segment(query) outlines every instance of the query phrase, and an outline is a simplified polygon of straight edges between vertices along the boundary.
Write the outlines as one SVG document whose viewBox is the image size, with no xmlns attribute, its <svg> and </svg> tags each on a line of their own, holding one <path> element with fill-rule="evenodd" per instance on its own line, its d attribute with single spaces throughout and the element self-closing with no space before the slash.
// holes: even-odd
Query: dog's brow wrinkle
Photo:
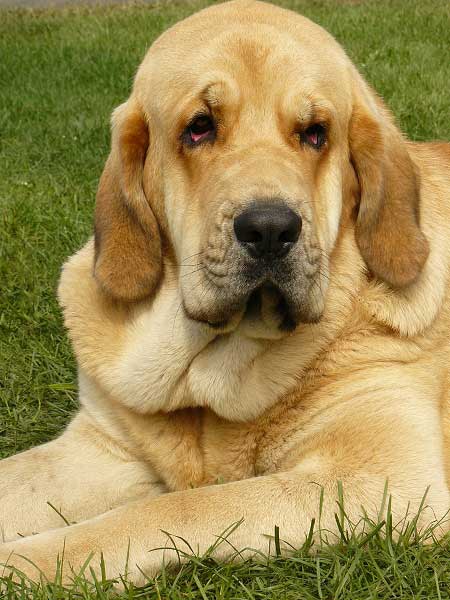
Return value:
<svg viewBox="0 0 450 600">
<path fill-rule="evenodd" d="M 220 92 L 224 93 L 225 81 L 215 81 L 210 83 L 203 89 L 201 93 L 201 97 L 210 105 L 216 107 L 220 105 Z"/>
<path fill-rule="evenodd" d="M 310 101 L 306 98 L 302 98 L 299 102 L 303 102 L 303 106 L 300 106 L 297 111 L 297 118 L 300 123 L 308 123 L 312 119 L 313 113 L 313 107 Z"/>
</svg>

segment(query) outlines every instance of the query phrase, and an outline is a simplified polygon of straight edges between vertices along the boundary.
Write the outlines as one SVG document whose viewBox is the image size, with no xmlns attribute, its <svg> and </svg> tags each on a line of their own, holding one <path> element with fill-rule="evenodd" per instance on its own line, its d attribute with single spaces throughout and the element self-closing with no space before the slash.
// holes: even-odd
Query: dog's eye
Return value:
<svg viewBox="0 0 450 600">
<path fill-rule="evenodd" d="M 193 120 L 187 128 L 188 140 L 191 144 L 197 144 L 203 141 L 212 139 L 215 133 L 215 126 L 213 121 L 210 116 L 204 115 L 200 115 Z"/>
<path fill-rule="evenodd" d="M 301 141 L 307 144 L 315 149 L 319 149 L 325 144 L 326 140 L 326 130 L 324 126 L 320 124 L 315 124 L 310 126 L 305 130 L 301 134 Z"/>
</svg>

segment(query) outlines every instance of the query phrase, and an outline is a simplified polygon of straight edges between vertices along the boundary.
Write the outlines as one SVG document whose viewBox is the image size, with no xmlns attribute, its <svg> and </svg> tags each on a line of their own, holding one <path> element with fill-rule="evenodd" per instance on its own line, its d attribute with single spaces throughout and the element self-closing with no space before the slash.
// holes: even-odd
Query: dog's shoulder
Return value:
<svg viewBox="0 0 450 600">
<path fill-rule="evenodd" d="M 369 285 L 362 297 L 362 302 L 370 313 L 383 323 L 404 336 L 411 337 L 418 335 L 431 336 L 429 328 L 440 316 L 444 318 L 450 308 L 449 285 L 450 263 L 450 145 L 444 142 L 407 142 L 408 151 L 414 163 L 420 182 L 420 200 L 418 217 L 421 228 L 429 243 L 430 252 L 422 272 L 415 282 L 403 289 L 393 290 L 379 281 Z"/>
<path fill-rule="evenodd" d="M 130 307 L 112 299 L 105 294 L 97 283 L 94 276 L 94 240 L 90 239 L 82 248 L 67 260 L 62 269 L 58 290 L 58 299 L 64 315 L 64 322 L 73 345 L 79 365 L 89 372 L 95 371 L 95 365 L 99 365 L 108 358 L 116 355 L 122 344 L 124 333 L 124 326 L 130 314 Z"/>
</svg>

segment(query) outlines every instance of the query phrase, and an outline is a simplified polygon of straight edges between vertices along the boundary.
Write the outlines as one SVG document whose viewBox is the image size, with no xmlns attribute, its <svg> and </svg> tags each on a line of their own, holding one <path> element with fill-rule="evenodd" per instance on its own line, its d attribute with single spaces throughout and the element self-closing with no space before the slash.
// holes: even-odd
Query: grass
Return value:
<svg viewBox="0 0 450 600">
<path fill-rule="evenodd" d="M 112 581 L 103 576 L 89 581 L 85 575 L 89 570 L 89 563 L 80 574 L 73 574 L 71 585 L 61 585 L 58 574 L 53 582 L 32 582 L 25 579 L 13 581 L 11 577 L 0 578 L 0 596 L 5 599 L 60 600 L 68 599 L 133 600 L 141 599 L 152 600 L 169 599 L 174 600 L 265 600 L 269 599 L 284 600 L 389 600 L 403 598 L 409 600 L 441 600 L 450 598 L 449 541 L 439 542 L 435 540 L 433 527 L 419 534 L 417 527 L 417 517 L 397 523 L 392 522 L 392 513 L 388 510 L 386 520 L 377 524 L 365 519 L 363 532 L 356 533 L 354 524 L 349 521 L 344 510 L 339 511 L 338 523 L 341 534 L 332 544 L 322 540 L 315 547 L 309 535 L 303 545 L 289 556 L 280 557 L 280 532 L 275 528 L 273 551 L 269 557 L 260 555 L 257 560 L 237 560 L 219 564 L 214 559 L 214 549 L 226 541 L 221 540 L 203 556 L 191 556 L 175 570 L 163 569 L 162 573 L 142 587 L 136 587 L 123 579 Z M 174 540 L 178 548 L 185 546 L 183 540 Z M 182 550 L 178 550 L 180 561 L 184 558 Z M 241 552 L 235 551 L 238 559 Z"/>
<path fill-rule="evenodd" d="M 54 437 L 64 426 L 77 407 L 75 362 L 65 335 L 54 295 L 61 263 L 90 236 L 96 185 L 108 152 L 110 112 L 127 97 L 134 72 L 151 41 L 169 25 L 209 2 L 202 0 L 161 5 L 70 9 L 55 11 L 0 11 L 0 279 L 0 459 Z M 375 535 L 364 551 L 353 541 L 325 547 L 314 557 L 301 550 L 292 560 L 275 559 L 266 564 L 217 565 L 210 559 L 191 561 L 179 577 L 166 574 L 144 590 L 129 589 L 126 598 L 352 598 L 450 598 L 450 546 L 398 545 Z M 336 0 L 285 0 L 278 3 L 299 11 L 327 27 L 344 46 L 366 77 L 387 100 L 405 132 L 413 139 L 449 139 L 448 97 L 450 30 L 450 6 L 447 0 L 368 0 L 364 2 Z M 80 579 L 77 589 L 10 587 L 3 593 L 12 598 L 112 598 L 116 594 L 100 583 L 97 592 Z"/>
</svg>

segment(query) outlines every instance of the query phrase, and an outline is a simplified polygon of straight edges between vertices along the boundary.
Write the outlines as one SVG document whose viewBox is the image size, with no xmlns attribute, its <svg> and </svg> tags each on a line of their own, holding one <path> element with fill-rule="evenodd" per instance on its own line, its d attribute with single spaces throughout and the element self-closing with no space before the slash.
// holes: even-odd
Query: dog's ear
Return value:
<svg viewBox="0 0 450 600">
<path fill-rule="evenodd" d="M 374 275 L 394 288 L 404 287 L 414 282 L 420 273 L 429 253 L 428 243 L 419 226 L 420 181 L 414 165 L 408 153 L 406 144 L 402 135 L 393 122 L 389 113 L 380 100 L 372 99 L 372 107 L 360 97 L 354 104 L 349 130 L 350 157 L 359 181 L 360 191 L 360 202 L 356 225 L 356 240 L 361 253 L 368 267 Z"/>
<path fill-rule="evenodd" d="M 149 200 L 145 195 L 143 187 L 143 170 L 149 143 L 148 125 L 141 109 L 135 100 L 130 99 L 115 110 L 112 117 L 112 148 L 100 180 L 96 201 L 95 216 L 95 258 L 94 275 L 102 289 L 111 297 L 124 301 L 137 301 L 151 295 L 159 281 L 162 266 L 160 237 L 158 225 Z"/>
</svg>

